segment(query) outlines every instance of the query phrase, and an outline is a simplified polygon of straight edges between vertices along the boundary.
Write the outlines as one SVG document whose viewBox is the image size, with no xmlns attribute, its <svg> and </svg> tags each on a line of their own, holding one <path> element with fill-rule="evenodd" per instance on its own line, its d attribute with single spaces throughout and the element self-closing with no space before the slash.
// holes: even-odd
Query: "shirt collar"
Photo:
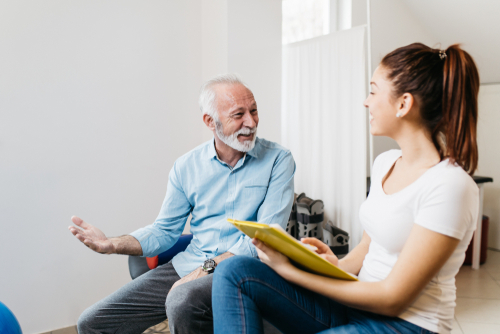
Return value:
<svg viewBox="0 0 500 334">
<path fill-rule="evenodd" d="M 208 146 L 207 155 L 207 159 L 213 159 L 213 158 L 217 159 L 217 154 L 215 148 L 215 139 L 213 138 L 210 142 Z"/>
<path fill-rule="evenodd" d="M 246 153 L 250 156 L 255 157 L 253 158 L 258 158 L 258 153 L 260 145 L 259 144 L 259 138 L 256 138 L 254 147 L 248 152 Z"/>
</svg>

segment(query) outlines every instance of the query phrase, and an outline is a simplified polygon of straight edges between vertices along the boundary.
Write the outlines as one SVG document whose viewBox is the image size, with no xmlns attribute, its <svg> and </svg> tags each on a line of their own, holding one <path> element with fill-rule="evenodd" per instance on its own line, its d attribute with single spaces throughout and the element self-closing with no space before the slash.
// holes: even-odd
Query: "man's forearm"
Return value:
<svg viewBox="0 0 500 334">
<path fill-rule="evenodd" d="M 218 264 L 222 261 L 231 257 L 235 255 L 229 252 L 226 252 L 212 259 Z"/>
<path fill-rule="evenodd" d="M 109 239 L 112 243 L 114 247 L 114 253 L 119 254 L 139 256 L 143 256 L 143 253 L 141 245 L 137 239 L 130 235 L 126 235 Z"/>
</svg>

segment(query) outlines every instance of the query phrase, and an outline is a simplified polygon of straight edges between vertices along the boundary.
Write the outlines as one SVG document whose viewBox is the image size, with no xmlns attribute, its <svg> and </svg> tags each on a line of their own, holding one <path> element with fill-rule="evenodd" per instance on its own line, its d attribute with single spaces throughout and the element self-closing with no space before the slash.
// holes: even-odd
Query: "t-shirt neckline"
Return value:
<svg viewBox="0 0 500 334">
<path fill-rule="evenodd" d="M 378 183 L 380 187 L 382 194 L 387 197 L 391 197 L 402 193 L 406 191 L 406 189 L 411 188 L 416 184 L 420 182 L 428 172 L 439 165 L 443 162 L 447 160 L 448 159 L 444 159 L 439 162 L 428 169 L 414 181 L 402 189 L 394 193 L 390 194 L 388 194 L 384 191 L 383 186 L 383 181 L 389 171 L 394 167 L 396 163 L 402 156 L 402 151 L 400 151 L 393 162 L 390 164 L 389 169 L 386 170 L 383 174 Z"/>
</svg>

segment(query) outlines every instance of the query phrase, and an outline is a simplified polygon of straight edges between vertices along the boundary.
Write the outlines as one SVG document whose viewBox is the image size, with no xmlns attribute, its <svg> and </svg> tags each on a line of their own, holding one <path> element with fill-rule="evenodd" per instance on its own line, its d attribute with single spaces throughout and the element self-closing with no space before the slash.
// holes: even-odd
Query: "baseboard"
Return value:
<svg viewBox="0 0 500 334">
<path fill-rule="evenodd" d="M 78 334 L 76 324 L 75 326 L 71 326 L 46 332 L 40 333 L 41 334 Z"/>
</svg>

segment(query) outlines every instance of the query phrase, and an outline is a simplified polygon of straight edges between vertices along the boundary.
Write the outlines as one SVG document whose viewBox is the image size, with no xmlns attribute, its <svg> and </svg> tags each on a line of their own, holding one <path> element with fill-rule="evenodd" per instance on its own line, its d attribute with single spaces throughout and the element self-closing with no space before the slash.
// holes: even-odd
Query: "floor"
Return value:
<svg viewBox="0 0 500 334">
<path fill-rule="evenodd" d="M 488 334 L 496 334 L 500 333 L 500 251 L 488 250 L 487 259 L 486 263 L 482 265 L 479 270 L 472 270 L 471 266 L 463 266 L 456 278 L 457 292 L 457 304 L 455 312 L 455 317 L 452 334 L 473 334 L 477 333 Z M 166 321 L 145 331 L 144 334 L 165 333 L 171 333 L 168 329 L 168 322 Z M 43 334 L 76 334 L 76 327 L 69 327 L 67 328 L 53 331 Z"/>
<path fill-rule="evenodd" d="M 474 270 L 469 266 L 463 266 L 456 278 L 457 292 L 457 305 L 455 311 L 455 319 L 452 334 L 466 334 L 479 333 L 486 334 L 493 333 L 497 334 L 500 333 L 500 251 L 488 250 L 487 259 L 486 263 L 480 266 L 480 270 Z"/>
</svg>

